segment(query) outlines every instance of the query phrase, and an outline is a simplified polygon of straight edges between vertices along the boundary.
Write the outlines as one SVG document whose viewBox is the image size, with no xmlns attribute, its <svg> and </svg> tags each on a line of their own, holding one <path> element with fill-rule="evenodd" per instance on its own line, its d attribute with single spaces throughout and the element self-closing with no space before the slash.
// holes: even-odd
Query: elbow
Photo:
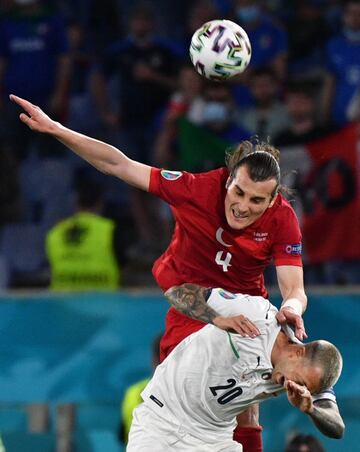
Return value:
<svg viewBox="0 0 360 452">
<path fill-rule="evenodd" d="M 342 439 L 344 435 L 345 429 L 345 424 L 342 422 L 341 424 L 337 425 L 335 429 L 334 430 L 334 435 L 331 437 L 334 439 Z"/>
<path fill-rule="evenodd" d="M 332 428 L 325 432 L 323 433 L 328 437 L 334 439 L 342 439 L 344 435 L 345 429 L 345 425 L 342 420 L 332 426 Z"/>
</svg>

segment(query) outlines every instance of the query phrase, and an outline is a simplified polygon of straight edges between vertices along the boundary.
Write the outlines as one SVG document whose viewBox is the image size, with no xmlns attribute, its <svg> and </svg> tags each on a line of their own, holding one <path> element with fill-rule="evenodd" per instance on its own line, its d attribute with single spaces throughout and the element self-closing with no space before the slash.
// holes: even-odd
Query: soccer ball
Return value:
<svg viewBox="0 0 360 452">
<path fill-rule="evenodd" d="M 191 60 L 198 73 L 209 79 L 220 81 L 230 78 L 243 72 L 249 64 L 251 57 L 251 45 L 247 34 L 242 27 L 232 21 L 226 20 L 213 20 L 206 23 L 193 34 L 189 51 Z"/>
</svg>

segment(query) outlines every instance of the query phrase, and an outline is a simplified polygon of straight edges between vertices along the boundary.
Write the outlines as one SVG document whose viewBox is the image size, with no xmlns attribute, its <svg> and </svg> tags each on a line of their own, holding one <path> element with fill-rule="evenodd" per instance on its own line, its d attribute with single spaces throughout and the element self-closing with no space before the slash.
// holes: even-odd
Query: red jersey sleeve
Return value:
<svg viewBox="0 0 360 452">
<path fill-rule="evenodd" d="M 192 198 L 195 178 L 194 174 L 182 171 L 173 171 L 165 170 L 153 167 L 151 170 L 149 192 L 157 196 L 171 205 L 178 206 Z"/>
<path fill-rule="evenodd" d="M 302 238 L 298 220 L 294 211 L 290 205 L 288 205 L 286 201 L 283 201 L 277 220 L 278 226 L 273 245 L 273 255 L 275 266 L 285 265 L 302 266 Z"/>
</svg>

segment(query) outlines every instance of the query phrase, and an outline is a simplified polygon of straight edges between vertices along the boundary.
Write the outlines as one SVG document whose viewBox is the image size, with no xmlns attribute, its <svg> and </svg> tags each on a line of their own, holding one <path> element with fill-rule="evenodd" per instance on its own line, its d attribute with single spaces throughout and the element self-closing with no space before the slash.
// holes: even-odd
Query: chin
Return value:
<svg viewBox="0 0 360 452">
<path fill-rule="evenodd" d="M 237 230 L 241 230 L 252 224 L 253 221 L 249 221 L 249 218 L 247 218 L 243 220 L 237 220 L 232 216 L 229 218 L 227 218 L 227 222 L 229 226 L 233 229 Z"/>
<path fill-rule="evenodd" d="M 237 230 L 241 230 L 248 226 L 248 223 L 244 224 L 244 222 L 238 222 L 234 220 L 230 221 L 227 221 L 228 224 L 232 229 Z"/>
</svg>

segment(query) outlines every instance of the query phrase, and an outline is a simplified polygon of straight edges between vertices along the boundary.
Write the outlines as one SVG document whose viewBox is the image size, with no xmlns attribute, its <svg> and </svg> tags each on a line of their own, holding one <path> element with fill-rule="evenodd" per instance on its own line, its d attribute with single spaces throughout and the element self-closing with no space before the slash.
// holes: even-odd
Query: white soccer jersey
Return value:
<svg viewBox="0 0 360 452">
<path fill-rule="evenodd" d="M 206 442 L 230 438 L 236 424 L 236 415 L 245 410 L 252 404 L 262 401 L 283 390 L 282 386 L 272 382 L 271 377 L 272 372 L 271 353 L 276 338 L 280 330 L 275 317 L 277 309 L 262 297 L 232 294 L 221 289 L 213 289 L 207 304 L 224 316 L 244 314 L 257 324 L 261 334 L 254 339 L 228 333 L 210 324 L 199 331 L 191 335 L 179 344 L 156 370 L 154 376 L 141 395 L 145 403 L 162 418 L 177 425 L 181 425 L 183 429 Z"/>
</svg>

